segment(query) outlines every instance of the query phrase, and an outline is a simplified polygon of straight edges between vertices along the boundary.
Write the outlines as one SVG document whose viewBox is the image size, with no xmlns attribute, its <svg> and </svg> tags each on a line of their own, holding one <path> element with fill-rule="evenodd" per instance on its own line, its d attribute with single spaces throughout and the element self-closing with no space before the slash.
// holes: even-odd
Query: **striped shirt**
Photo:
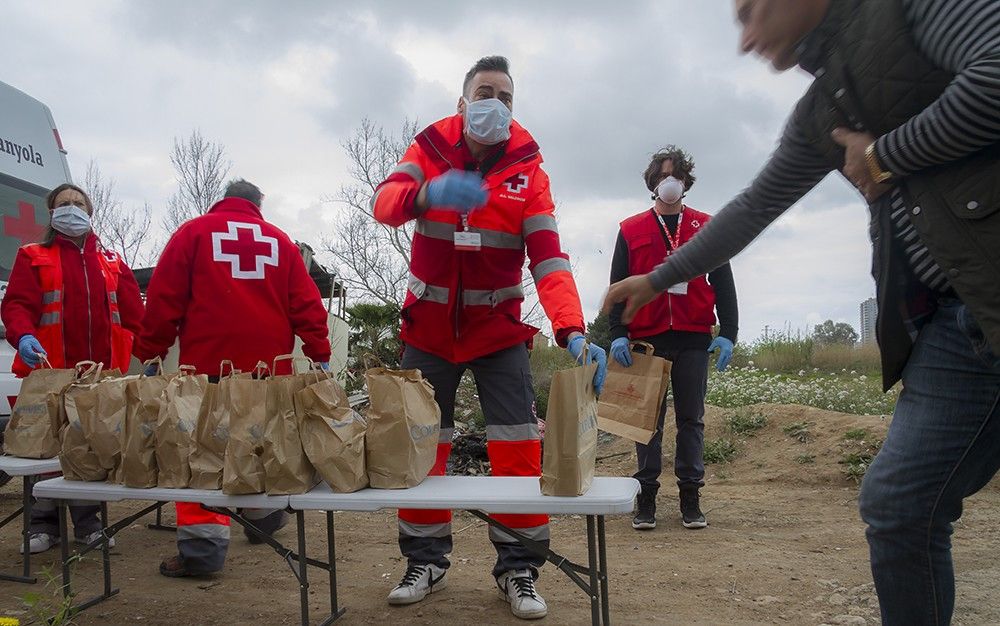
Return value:
<svg viewBox="0 0 1000 626">
<path fill-rule="evenodd" d="M 916 46 L 934 65 L 955 73 L 955 78 L 930 106 L 901 126 L 876 139 L 876 152 L 882 167 L 899 177 L 958 159 L 1000 141 L 1000 11 L 995 0 L 902 0 L 905 16 L 911 28 Z M 814 149 L 793 114 L 785 128 L 777 148 L 751 185 L 723 208 L 701 232 L 650 274 L 651 283 L 659 290 L 704 274 L 728 261 L 755 239 L 762 231 L 831 172 L 824 157 Z M 947 281 L 914 230 L 901 193 L 897 187 L 877 201 L 876 210 L 890 210 L 895 238 L 899 239 L 915 275 L 927 286 L 939 290 L 947 288 Z"/>
</svg>

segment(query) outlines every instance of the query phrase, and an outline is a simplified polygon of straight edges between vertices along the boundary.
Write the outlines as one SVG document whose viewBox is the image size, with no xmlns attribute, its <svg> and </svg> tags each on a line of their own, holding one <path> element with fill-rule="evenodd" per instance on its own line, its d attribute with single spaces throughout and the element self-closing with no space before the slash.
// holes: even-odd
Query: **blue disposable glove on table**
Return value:
<svg viewBox="0 0 1000 626">
<path fill-rule="evenodd" d="M 32 368 L 37 367 L 41 362 L 41 358 L 47 354 L 35 336 L 29 334 L 21 337 L 18 343 L 18 351 L 21 358 L 25 364 Z"/>
<path fill-rule="evenodd" d="M 605 350 L 595 344 L 586 342 L 585 338 L 581 335 L 574 338 L 567 344 L 567 349 L 578 364 L 588 364 L 592 362 L 597 363 L 597 370 L 595 373 L 593 382 L 596 394 L 600 396 L 607 373 L 607 358 Z M 586 356 L 583 351 L 585 345 L 587 348 Z"/>
<path fill-rule="evenodd" d="M 714 339 L 708 349 L 709 353 L 720 351 L 716 365 L 716 369 L 720 372 L 724 371 L 727 367 L 732 357 L 734 346 L 733 342 L 726 338 L 719 336 Z"/>
<path fill-rule="evenodd" d="M 463 213 L 467 213 L 486 204 L 488 195 L 483 186 L 483 180 L 477 173 L 453 169 L 433 179 L 427 184 L 426 193 L 427 202 L 433 209 L 453 210 Z"/>
<path fill-rule="evenodd" d="M 611 345 L 611 353 L 614 359 L 621 365 L 625 367 L 629 367 L 633 364 L 628 337 L 622 337 L 614 340 Z"/>
</svg>

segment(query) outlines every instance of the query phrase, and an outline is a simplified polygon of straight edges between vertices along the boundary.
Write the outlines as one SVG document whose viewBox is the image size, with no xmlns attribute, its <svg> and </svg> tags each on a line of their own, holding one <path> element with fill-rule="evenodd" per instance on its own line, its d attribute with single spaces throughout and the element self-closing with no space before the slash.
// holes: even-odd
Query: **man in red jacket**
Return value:
<svg viewBox="0 0 1000 626">
<path fill-rule="evenodd" d="M 372 203 L 376 219 L 393 227 L 415 220 L 406 297 L 402 309 L 403 368 L 419 368 L 434 388 L 441 411 L 441 436 L 433 474 L 443 475 L 450 451 L 456 389 L 465 370 L 473 372 L 485 418 L 492 475 L 499 476 L 538 476 L 540 472 L 540 440 L 526 344 L 539 330 L 521 322 L 522 272 L 526 259 L 540 299 L 558 344 L 568 349 L 575 359 L 598 362 L 593 387 L 599 394 L 607 368 L 604 349 L 585 341 L 583 313 L 568 256 L 562 251 L 548 182 L 537 143 L 512 117 L 513 83 L 505 57 L 481 58 L 466 74 L 457 114 L 436 122 L 419 133 L 391 175 L 377 187 Z M 388 594 L 390 604 L 411 604 L 444 587 L 452 544 L 450 510 L 399 510 L 399 545 L 409 564 L 401 582 Z M 515 617 L 543 618 L 548 608 L 533 584 L 544 560 L 493 526 L 489 533 L 498 555 L 493 574 Z M 550 540 L 547 515 L 494 515 L 499 522 L 545 545 Z"/>
<path fill-rule="evenodd" d="M 305 355 L 326 367 L 331 354 L 326 313 L 317 287 L 309 276 L 297 246 L 282 231 L 264 220 L 259 207 L 264 196 L 256 186 L 242 179 L 229 183 L 223 199 L 211 207 L 206 214 L 184 223 L 171 238 L 161 256 L 148 286 L 146 316 L 133 353 L 142 360 L 164 355 L 180 336 L 180 363 L 193 366 L 201 373 L 218 374 L 220 361 L 230 359 L 238 370 L 251 371 L 259 360 L 270 363 L 276 356 L 292 352 L 296 335 L 302 339 Z M 229 542 L 229 517 L 208 512 L 197 504 L 177 503 L 178 555 L 166 559 L 159 568 L 162 575 L 174 577 L 213 573 L 222 569 Z M 249 514 L 263 532 L 274 532 L 283 523 L 283 512 Z"/>
</svg>

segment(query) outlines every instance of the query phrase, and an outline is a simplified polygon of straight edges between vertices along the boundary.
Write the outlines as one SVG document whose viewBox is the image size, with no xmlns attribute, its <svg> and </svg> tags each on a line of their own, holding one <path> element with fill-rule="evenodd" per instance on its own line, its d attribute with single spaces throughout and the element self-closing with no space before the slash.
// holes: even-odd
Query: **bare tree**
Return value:
<svg viewBox="0 0 1000 626">
<path fill-rule="evenodd" d="M 419 129 L 417 121 L 406 119 L 398 133 L 393 133 L 365 117 L 349 138 L 341 143 L 349 161 L 349 173 L 353 183 L 341 187 L 338 193 L 322 200 L 344 204 L 347 209 L 336 221 L 334 236 L 324 242 L 324 249 L 334 257 L 339 267 L 339 279 L 352 290 L 361 293 L 362 297 L 401 308 L 405 298 L 413 230 L 412 221 L 397 229 L 378 222 L 374 216 L 370 201 L 377 186 L 390 175 Z M 532 303 L 522 317 L 528 323 L 537 324 L 543 317 L 530 273 L 525 270 L 522 282 L 527 301 Z"/>
<path fill-rule="evenodd" d="M 126 208 L 117 197 L 114 178 L 105 178 L 96 161 L 91 159 L 87 166 L 83 186 L 91 200 L 94 210 L 92 221 L 93 230 L 100 238 L 104 246 L 121 254 L 127 265 L 133 267 L 153 261 L 158 253 L 156 242 L 148 239 L 151 222 L 151 209 L 148 203 L 143 203 L 142 209 Z"/>
<path fill-rule="evenodd" d="M 207 140 L 196 128 L 187 139 L 181 140 L 175 138 L 170 160 L 175 170 L 179 188 L 167 202 L 167 213 L 163 220 L 162 224 L 167 233 L 172 233 L 184 222 L 205 212 L 208 208 L 222 197 L 224 185 L 232 163 L 226 159 L 224 145 Z"/>
<path fill-rule="evenodd" d="M 369 298 L 401 308 L 405 294 L 413 226 L 411 222 L 399 228 L 390 227 L 375 220 L 370 201 L 378 184 L 387 178 L 402 156 L 418 129 L 416 121 L 406 120 L 397 134 L 365 118 L 351 136 L 341 143 L 349 160 L 352 183 L 341 187 L 338 193 L 323 200 L 345 204 L 347 210 L 337 218 L 333 237 L 324 242 L 324 249 L 332 255 L 339 265 L 340 279 L 345 285 Z"/>
</svg>

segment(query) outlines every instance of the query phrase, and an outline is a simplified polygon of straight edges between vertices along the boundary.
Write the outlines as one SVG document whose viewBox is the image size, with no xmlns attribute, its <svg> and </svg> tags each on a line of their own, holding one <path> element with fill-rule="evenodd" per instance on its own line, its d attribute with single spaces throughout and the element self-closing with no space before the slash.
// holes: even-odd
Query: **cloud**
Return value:
<svg viewBox="0 0 1000 626">
<path fill-rule="evenodd" d="M 678 143 L 694 155 L 698 180 L 687 200 L 695 207 L 713 214 L 752 180 L 774 146 L 786 117 L 808 81 L 801 73 L 772 74 L 762 62 L 736 54 L 737 31 L 729 2 L 653 1 L 614 3 L 604 1 L 475 3 L 387 1 L 381 2 L 300 0 L 296 2 L 198 0 L 81 3 L 43 0 L 7 5 L 0 55 L 5 61 L 4 80 L 49 104 L 70 153 L 70 164 L 79 179 L 92 156 L 115 181 L 127 206 L 148 201 L 159 212 L 176 186 L 168 157 L 174 140 L 197 128 L 209 139 L 225 144 L 235 174 L 257 182 L 267 194 L 265 213 L 290 234 L 318 248 L 342 208 L 319 200 L 349 182 L 341 143 L 365 116 L 393 130 L 410 118 L 426 124 L 454 112 L 464 73 L 479 56 L 505 53 L 511 60 L 515 83 L 515 115 L 538 139 L 558 206 L 563 243 L 573 256 L 587 318 L 593 318 L 606 284 L 618 221 L 651 203 L 640 176 L 652 152 L 666 143 Z M 755 337 L 765 324 L 803 326 L 819 316 L 856 322 L 857 304 L 871 293 L 865 211 L 857 195 L 832 176 L 733 261 L 742 305 L 743 338 Z M 75 37 L 55 36 L 51 15 L 74 25 Z"/>
</svg>

